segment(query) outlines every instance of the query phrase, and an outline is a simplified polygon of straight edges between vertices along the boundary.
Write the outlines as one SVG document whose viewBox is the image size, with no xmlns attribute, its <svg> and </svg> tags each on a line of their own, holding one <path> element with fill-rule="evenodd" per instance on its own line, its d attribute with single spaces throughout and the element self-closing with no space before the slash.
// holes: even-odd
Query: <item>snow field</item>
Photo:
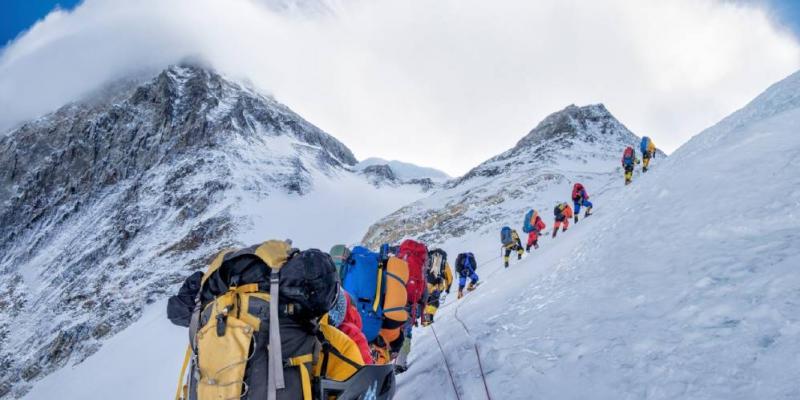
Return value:
<svg viewBox="0 0 800 400">
<path fill-rule="evenodd" d="M 485 399 L 475 361 L 468 352 L 473 340 L 479 344 L 492 398 L 515 399 L 799 399 L 800 343 L 800 245 L 800 219 L 796 210 L 800 202 L 800 143 L 795 136 L 800 114 L 796 105 L 779 112 L 759 112 L 765 98 L 785 98 L 769 91 L 745 109 L 693 139 L 666 161 L 656 160 L 653 171 L 636 178 L 633 185 L 612 190 L 593 198 L 598 212 L 554 240 L 546 240 L 539 251 L 499 273 L 500 261 L 481 266 L 487 282 L 456 305 L 442 309 L 435 326 L 455 371 L 462 399 Z M 456 398 L 439 373 L 441 356 L 428 329 L 416 332 L 409 375 L 401 375 L 398 399 L 429 398 L 425 388 L 440 386 L 443 398 Z M 475 245 L 498 240 L 493 232 L 468 239 Z M 455 319 L 455 311 L 470 329 L 468 336 Z M 491 258 L 491 253 L 481 252 L 478 258 Z"/>
</svg>

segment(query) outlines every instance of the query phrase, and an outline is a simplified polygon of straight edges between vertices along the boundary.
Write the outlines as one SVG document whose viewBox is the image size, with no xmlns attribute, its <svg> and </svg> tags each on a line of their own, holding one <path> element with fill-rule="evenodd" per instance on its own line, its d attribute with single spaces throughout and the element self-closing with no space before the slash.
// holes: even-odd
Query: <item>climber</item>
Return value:
<svg viewBox="0 0 800 400">
<path fill-rule="evenodd" d="M 592 204 L 589 200 L 588 202 L 589 197 L 584 187 L 581 183 L 575 183 L 573 187 L 572 194 L 572 198 L 574 206 L 574 222 L 578 223 L 580 211 L 582 206 L 586 206 L 586 211 L 584 217 L 591 216 Z"/>
<path fill-rule="evenodd" d="M 625 184 L 626 185 L 630 184 L 632 180 L 633 175 L 634 165 L 639 163 L 639 161 L 636 157 L 635 150 L 630 146 L 625 148 L 622 159 L 622 166 L 624 170 Z"/>
<path fill-rule="evenodd" d="M 444 303 L 446 296 L 449 292 L 453 279 L 451 268 L 447 260 L 447 254 L 443 249 L 438 249 L 429 250 L 426 277 L 428 288 L 428 295 L 421 325 L 426 326 L 433 323 L 434 316 L 441 304 Z"/>
<path fill-rule="evenodd" d="M 476 274 L 477 264 L 473 253 L 469 252 L 465 253 L 462 253 L 457 256 L 455 269 L 459 276 L 459 280 L 458 299 L 462 298 L 464 294 L 464 288 L 466 287 L 468 291 L 472 291 L 479 283 L 479 276 Z M 465 285 L 468 277 L 470 280 L 469 286 Z"/>
<path fill-rule="evenodd" d="M 569 220 L 573 217 L 573 212 L 571 207 L 565 202 L 560 202 L 555 206 L 554 210 L 554 214 L 555 220 L 553 230 L 552 237 L 555 238 L 560 227 L 565 232 L 568 228 L 569 224 Z"/>
<path fill-rule="evenodd" d="M 512 251 L 516 251 L 518 256 L 518 260 L 521 259 L 525 249 L 522 247 L 520 238 L 517 232 L 509 227 L 506 226 L 501 229 L 501 241 L 503 246 L 504 256 L 504 267 L 508 269 L 509 263 L 509 257 Z"/>
<path fill-rule="evenodd" d="M 656 152 L 656 148 L 653 141 L 648 136 L 643 136 L 640 144 L 640 148 L 642 155 L 642 163 L 643 165 L 642 172 L 647 172 L 649 167 L 650 160 L 655 157 Z"/>
<path fill-rule="evenodd" d="M 413 324 L 409 323 L 404 327 L 402 335 L 404 336 L 404 340 L 402 346 L 399 351 L 395 360 L 395 372 L 399 374 L 405 372 L 408 368 L 408 356 L 411 350 L 412 334 Z"/>
<path fill-rule="evenodd" d="M 391 399 L 395 390 L 393 366 L 365 365 L 360 345 L 332 324 L 330 311 L 338 306 L 340 291 L 334 263 L 327 253 L 312 249 L 302 251 L 293 248 L 285 241 L 273 240 L 238 250 L 224 250 L 215 257 L 204 274 L 193 274 L 185 282 L 179 293 L 168 301 L 168 316 L 175 324 L 188 327 L 190 336 L 175 396 L 175 400 L 225 398 L 277 398 L 312 398 L 312 390 L 322 394 L 316 398 L 329 398 L 343 392 L 348 399 L 371 393 L 376 399 Z M 279 305 L 269 295 L 281 291 L 279 313 L 269 309 Z"/>
<path fill-rule="evenodd" d="M 530 209 L 525 217 L 523 225 L 523 231 L 528 233 L 528 237 L 526 247 L 526 252 L 530 252 L 530 248 L 539 249 L 538 240 L 539 236 L 546 226 L 536 210 Z"/>
<path fill-rule="evenodd" d="M 365 364 L 374 364 L 371 354 L 369 344 L 366 337 L 362 331 L 362 322 L 361 317 L 350 296 L 341 286 L 336 300 L 328 314 L 330 324 L 346 334 L 356 343 L 361 354 Z"/>
</svg>

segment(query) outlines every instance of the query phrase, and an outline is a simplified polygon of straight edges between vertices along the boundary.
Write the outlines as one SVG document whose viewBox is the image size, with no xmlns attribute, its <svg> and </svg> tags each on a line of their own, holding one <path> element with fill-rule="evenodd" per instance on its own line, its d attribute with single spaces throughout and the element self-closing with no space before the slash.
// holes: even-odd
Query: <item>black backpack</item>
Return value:
<svg viewBox="0 0 800 400">
<path fill-rule="evenodd" d="M 426 268 L 427 273 L 426 280 L 431 284 L 438 284 L 444 279 L 445 267 L 447 260 L 447 254 L 444 250 L 437 248 L 429 252 L 427 263 L 429 264 Z M 439 263 L 434 264 L 434 259 L 439 258 Z"/>
<path fill-rule="evenodd" d="M 563 206 L 560 204 L 558 205 L 556 205 L 554 209 L 554 215 L 556 220 L 559 221 L 563 219 L 563 210 L 561 206 Z"/>
<path fill-rule="evenodd" d="M 189 399 L 240 397 L 250 400 L 266 400 L 271 386 L 277 387 L 277 399 L 294 399 L 302 397 L 303 389 L 311 386 L 312 363 L 319 346 L 316 335 L 318 318 L 328 312 L 338 292 L 336 269 L 329 255 L 315 249 L 299 251 L 280 241 L 270 241 L 262 244 L 235 251 L 224 252 L 217 256 L 201 280 L 190 323 L 190 338 L 191 364 L 186 390 Z M 178 307 L 183 301 L 170 299 L 169 307 Z M 194 278 L 185 288 L 195 285 Z M 181 323 L 183 318 L 174 318 Z M 171 315 L 182 315 L 173 311 Z"/>
<path fill-rule="evenodd" d="M 467 276 L 471 272 L 467 266 L 467 261 L 469 261 L 469 265 L 472 267 L 472 271 L 475 271 L 477 268 L 477 264 L 473 253 L 470 252 L 466 253 L 461 253 L 457 256 L 456 263 L 456 270 L 459 275 Z"/>
</svg>

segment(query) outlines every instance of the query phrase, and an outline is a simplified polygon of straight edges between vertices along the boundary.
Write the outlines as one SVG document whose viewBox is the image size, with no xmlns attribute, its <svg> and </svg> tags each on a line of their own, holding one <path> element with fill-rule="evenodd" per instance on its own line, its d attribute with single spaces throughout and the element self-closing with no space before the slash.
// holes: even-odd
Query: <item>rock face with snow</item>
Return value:
<svg viewBox="0 0 800 400">
<path fill-rule="evenodd" d="M 404 179 L 400 177 L 390 165 L 384 164 L 374 164 L 361 168 L 359 171 L 370 183 L 379 188 L 386 185 L 391 186 L 406 185 L 419 187 L 422 191 L 427 192 L 438 185 L 430 178 L 418 178 Z"/>
<path fill-rule="evenodd" d="M 321 186 L 337 187 L 344 182 L 361 190 L 373 187 L 351 170 L 356 161 L 349 148 L 271 98 L 259 94 L 206 69 L 194 66 L 175 66 L 148 80 L 118 83 L 101 95 L 68 105 L 51 114 L 28 123 L 0 138 L 0 274 L 0 394 L 20 395 L 29 388 L 31 382 L 60 367 L 83 360 L 97 350 L 104 339 L 129 325 L 146 305 L 167 296 L 189 271 L 204 267 L 208 258 L 222 247 L 286 233 L 282 227 L 300 223 L 293 217 L 284 221 L 288 204 L 310 204 L 309 195 Z"/>
<path fill-rule="evenodd" d="M 423 180 L 429 180 L 433 182 L 443 182 L 451 178 L 447 174 L 434 168 L 417 166 L 413 164 L 394 160 L 390 161 L 373 157 L 359 162 L 355 167 L 358 170 L 366 171 L 368 169 L 375 166 L 385 166 L 391 169 L 396 176 L 401 179 L 406 181 Z"/>
<path fill-rule="evenodd" d="M 393 243 L 405 237 L 415 237 L 430 243 L 439 243 L 453 237 L 459 237 L 475 229 L 488 230 L 506 224 L 516 227 L 522 224 L 522 217 L 527 209 L 534 207 L 547 219 L 552 215 L 553 199 L 568 201 L 572 183 L 578 181 L 585 184 L 591 194 L 601 193 L 609 185 L 621 178 L 621 172 L 617 171 L 623 149 L 629 145 L 638 147 L 639 139 L 609 113 L 603 105 L 579 107 L 572 105 L 563 110 L 550 115 L 511 149 L 481 164 L 462 177 L 447 182 L 444 188 L 435 192 L 430 196 L 400 209 L 370 227 L 363 241 L 373 246 L 386 242 Z"/>
</svg>

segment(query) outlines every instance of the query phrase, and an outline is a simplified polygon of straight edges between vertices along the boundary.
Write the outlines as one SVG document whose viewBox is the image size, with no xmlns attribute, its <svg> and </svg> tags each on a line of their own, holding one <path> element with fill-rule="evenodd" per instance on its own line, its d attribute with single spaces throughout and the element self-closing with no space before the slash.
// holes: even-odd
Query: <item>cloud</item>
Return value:
<svg viewBox="0 0 800 400">
<path fill-rule="evenodd" d="M 119 1 L 87 0 L 72 12 L 54 11 L 2 51 L 0 61 L 0 130 L 52 110 L 108 81 L 142 69 L 160 68 L 189 56 L 201 55 L 224 74 L 249 80 L 347 144 L 360 157 L 377 156 L 436 166 L 455 176 L 511 146 L 545 116 L 571 103 L 582 104 L 602 102 L 625 124 L 638 134 L 647 134 L 668 151 L 741 106 L 771 84 L 800 67 L 800 45 L 786 30 L 775 25 L 761 6 L 718 0 L 613 0 L 572 2 L 559 0 L 435 0 L 320 2 L 315 6 L 292 7 L 292 0 L 270 5 L 250 0 L 123 0 Z"/>
</svg>

